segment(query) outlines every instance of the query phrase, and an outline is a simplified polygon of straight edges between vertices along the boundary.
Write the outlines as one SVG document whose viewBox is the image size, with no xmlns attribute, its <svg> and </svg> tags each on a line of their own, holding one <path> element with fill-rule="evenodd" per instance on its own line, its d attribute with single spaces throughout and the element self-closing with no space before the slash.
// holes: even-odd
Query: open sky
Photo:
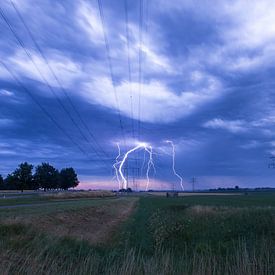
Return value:
<svg viewBox="0 0 275 275">
<path fill-rule="evenodd" d="M 0 29 L 0 65 L 0 174 L 5 176 L 16 168 L 20 162 L 27 161 L 35 165 L 44 162 L 49 162 L 58 168 L 73 166 L 78 173 L 83 188 L 114 188 L 118 185 L 113 179 L 112 164 L 117 154 L 116 142 L 120 144 L 122 153 L 136 145 L 138 141 L 146 142 L 153 147 L 156 174 L 150 171 L 152 188 L 170 188 L 173 183 L 179 188 L 179 181 L 172 171 L 171 147 L 165 140 L 173 140 L 176 150 L 176 170 L 184 179 L 185 189 L 191 189 L 190 178 L 197 177 L 196 188 L 222 187 L 238 185 L 242 187 L 275 186 L 275 170 L 268 169 L 269 157 L 275 154 L 275 111 L 274 107 L 275 71 L 275 2 L 271 0 L 235 0 L 231 1 L 185 0 L 145 0 L 141 1 L 119 0 L 103 0 L 99 1 L 91 0 L 60 1 L 36 0 L 2 0 L 1 4 Z M 142 169 L 143 151 L 131 156 L 141 162 L 130 161 L 129 168 L 140 168 L 143 179 L 146 171 Z"/>
</svg>

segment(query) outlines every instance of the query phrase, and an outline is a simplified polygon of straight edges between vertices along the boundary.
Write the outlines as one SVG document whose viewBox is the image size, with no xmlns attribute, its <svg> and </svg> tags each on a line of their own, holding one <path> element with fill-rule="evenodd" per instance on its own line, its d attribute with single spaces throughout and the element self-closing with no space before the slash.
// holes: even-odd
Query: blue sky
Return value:
<svg viewBox="0 0 275 275">
<path fill-rule="evenodd" d="M 140 2 L 127 0 L 128 26 L 125 17 L 125 1 L 101 0 L 104 22 L 103 29 L 97 0 L 53 1 L 12 0 L 46 59 L 49 66 L 37 48 L 9 0 L 1 1 L 1 10 L 15 33 L 23 43 L 24 48 L 20 45 L 4 20 L 0 16 L 0 58 L 21 83 L 20 86 L 5 68 L 0 64 L 0 173 L 5 176 L 24 160 L 36 165 L 43 161 L 49 162 L 59 168 L 74 166 L 84 187 L 117 187 L 113 177 L 112 164 L 117 154 L 116 142 L 121 145 L 122 153 L 136 145 L 138 139 L 153 146 L 156 174 L 151 171 L 151 188 L 169 188 L 173 184 L 179 186 L 178 179 L 172 173 L 171 147 L 164 140 L 173 140 L 176 150 L 176 171 L 183 176 L 186 190 L 191 188 L 190 178 L 194 176 L 198 179 L 197 188 L 205 188 L 229 186 L 275 186 L 274 177 L 275 171 L 267 168 L 270 156 L 275 155 L 275 132 L 274 89 L 275 29 L 274 25 L 275 3 L 269 0 L 257 1 L 214 1 L 143 0 L 142 19 L 140 22 Z M 132 156 L 140 159 L 140 168 L 143 156 L 143 152 Z M 41 106 L 54 119 L 56 124 L 41 110 Z M 32 99 L 23 86 L 32 94 Z M 107 50 L 104 30 L 108 43 Z M 146 175 L 142 169 L 142 179 Z M 111 78 L 110 63 L 113 74 Z M 136 167 L 133 162 L 130 167 Z"/>
</svg>

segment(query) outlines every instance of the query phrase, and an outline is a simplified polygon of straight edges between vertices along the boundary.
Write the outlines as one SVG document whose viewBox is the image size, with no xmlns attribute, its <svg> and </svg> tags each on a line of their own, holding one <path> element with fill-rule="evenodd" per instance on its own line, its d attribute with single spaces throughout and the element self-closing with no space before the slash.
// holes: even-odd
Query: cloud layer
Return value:
<svg viewBox="0 0 275 275">
<path fill-rule="evenodd" d="M 42 51 L 41 55 L 17 13 L 9 1 L 3 1 L 2 9 L 12 28 L 23 43 L 22 48 L 2 17 L 0 26 L 2 37 L 0 44 L 0 57 L 24 86 L 30 91 L 31 98 L 22 86 L 17 84 L 4 67 L 0 65 L 0 155 L 4 173 L 16 165 L 16 161 L 26 158 L 36 163 L 44 158 L 60 165 L 75 165 L 83 178 L 91 174 L 103 177 L 111 174 L 111 164 L 117 153 L 115 143 L 119 139 L 124 150 L 130 146 L 126 141 L 139 138 L 153 145 L 157 153 L 169 151 L 162 143 L 164 139 L 174 140 L 177 150 L 177 168 L 187 178 L 195 175 L 219 177 L 253 177 L 255 173 L 269 176 L 266 166 L 269 154 L 274 154 L 274 88 L 275 28 L 273 23 L 275 15 L 275 5 L 272 0 L 255 1 L 219 1 L 213 5 L 212 1 L 155 1 L 145 1 L 141 33 L 138 1 L 128 1 L 128 25 L 126 25 L 125 2 L 102 1 L 103 19 L 100 14 L 97 2 L 84 0 L 55 2 L 30 0 L 24 1 L 12 0 Z M 171 174 L 171 155 L 165 154 L 156 161 L 160 171 L 159 180 L 173 181 Z M 55 123 L 41 110 L 41 106 L 54 118 Z M 118 113 L 122 116 L 120 124 Z M 90 162 L 86 162 L 87 154 Z M 32 154 L 29 158 L 28 149 Z"/>
</svg>

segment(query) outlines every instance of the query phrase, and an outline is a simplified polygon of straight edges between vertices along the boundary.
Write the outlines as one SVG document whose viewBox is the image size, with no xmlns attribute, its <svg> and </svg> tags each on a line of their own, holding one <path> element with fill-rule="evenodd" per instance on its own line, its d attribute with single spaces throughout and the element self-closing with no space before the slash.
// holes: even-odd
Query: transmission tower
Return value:
<svg viewBox="0 0 275 275">
<path fill-rule="evenodd" d="M 268 168 L 272 168 L 275 169 L 275 156 L 270 156 L 270 163 L 268 164 Z"/>
<path fill-rule="evenodd" d="M 123 169 L 124 174 L 127 181 L 127 187 L 129 187 L 129 185 L 134 189 L 137 191 L 139 189 L 138 184 L 137 178 L 141 177 L 140 176 L 140 168 L 138 164 L 138 162 L 136 158 L 128 158 L 124 168 Z"/>
<path fill-rule="evenodd" d="M 195 184 L 197 181 L 198 180 L 194 177 L 193 176 L 191 180 L 192 184 L 192 192 L 196 191 L 195 190 Z"/>
</svg>

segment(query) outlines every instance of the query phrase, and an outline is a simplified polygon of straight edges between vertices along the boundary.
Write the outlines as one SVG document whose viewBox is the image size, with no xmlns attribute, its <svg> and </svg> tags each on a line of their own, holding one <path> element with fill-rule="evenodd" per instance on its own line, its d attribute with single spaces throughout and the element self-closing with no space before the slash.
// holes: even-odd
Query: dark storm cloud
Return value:
<svg viewBox="0 0 275 275">
<path fill-rule="evenodd" d="M 20 38 L 39 69 L 39 74 L 22 47 L 18 43 L 2 18 L 1 23 L 0 57 L 16 76 L 70 137 L 57 127 L 26 92 L 21 86 L 17 84 L 4 68 L 0 66 L 0 141 L 1 173 L 6 175 L 21 161 L 28 161 L 37 164 L 42 161 L 48 161 L 59 167 L 74 166 L 85 181 L 110 178 L 112 173 L 111 166 L 116 154 L 116 142 L 120 143 L 124 150 L 134 145 L 140 117 L 141 139 L 153 145 L 155 152 L 157 174 L 152 176 L 157 180 L 176 182 L 171 170 L 171 149 L 164 140 L 173 140 L 176 146 L 176 165 L 179 173 L 183 174 L 186 186 L 190 187 L 189 179 L 192 175 L 201 178 L 201 187 L 236 184 L 241 181 L 246 185 L 271 185 L 272 172 L 267 169 L 268 156 L 275 153 L 274 127 L 275 117 L 273 100 L 275 84 L 273 80 L 274 70 L 273 60 L 275 56 L 273 20 L 275 13 L 275 7 L 273 1 L 233 1 L 230 5 L 225 1 L 220 1 L 215 5 L 207 1 L 144 1 L 142 57 L 142 85 L 139 87 L 139 1 L 128 1 L 131 83 L 129 83 L 127 42 L 124 1 L 112 1 L 102 0 L 106 32 L 110 48 L 114 82 L 111 81 L 102 26 L 96 1 L 60 1 L 13 1 L 26 22 L 63 87 L 59 85 L 22 24 L 10 1 L 4 1 L 1 6 L 7 19 Z M 99 144 L 95 153 L 90 144 L 93 140 L 64 93 L 64 89 L 67 93 Z M 141 93 L 141 116 L 138 110 L 139 92 Z M 72 117 L 64 111 L 57 98 L 61 101 Z M 123 131 L 119 122 L 118 108 L 121 114 Z M 259 176 L 264 178 L 264 183 L 259 182 Z M 133 138 L 132 114 L 135 134 Z"/>
</svg>

